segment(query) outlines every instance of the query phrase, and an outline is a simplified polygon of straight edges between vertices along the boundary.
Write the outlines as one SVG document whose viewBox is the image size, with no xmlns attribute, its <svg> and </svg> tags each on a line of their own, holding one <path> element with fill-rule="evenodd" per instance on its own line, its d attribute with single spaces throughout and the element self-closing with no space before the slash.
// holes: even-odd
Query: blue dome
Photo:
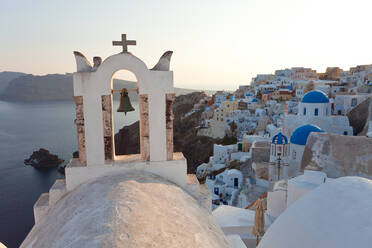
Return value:
<svg viewBox="0 0 372 248">
<path fill-rule="evenodd" d="M 257 102 L 259 101 L 255 98 L 251 101 L 253 102 Z"/>
<path fill-rule="evenodd" d="M 323 130 L 318 127 L 314 125 L 307 124 L 307 125 L 302 126 L 297 128 L 293 133 L 290 139 L 290 142 L 293 144 L 301 145 L 305 146 L 307 141 L 307 139 L 311 132 L 324 132 Z"/>
<path fill-rule="evenodd" d="M 301 102 L 304 103 L 329 103 L 329 99 L 325 93 L 321 91 L 315 90 L 316 91 L 311 91 L 305 94 Z"/>
<path fill-rule="evenodd" d="M 280 132 L 278 134 L 273 137 L 272 142 L 274 144 L 288 144 L 288 140 L 287 137 Z"/>
</svg>

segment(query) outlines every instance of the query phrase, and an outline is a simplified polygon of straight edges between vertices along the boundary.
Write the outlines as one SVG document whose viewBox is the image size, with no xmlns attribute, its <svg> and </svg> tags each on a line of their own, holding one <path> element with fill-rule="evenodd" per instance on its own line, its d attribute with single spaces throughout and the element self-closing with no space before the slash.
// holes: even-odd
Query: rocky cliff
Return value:
<svg viewBox="0 0 372 248">
<path fill-rule="evenodd" d="M 121 129 L 119 131 L 114 137 L 115 141 L 115 151 L 117 155 L 133 154 L 137 154 L 140 153 L 140 147 L 139 126 L 139 121 L 138 121 L 128 126 L 125 126 Z"/>
<path fill-rule="evenodd" d="M 359 136 L 348 136 L 325 133 L 311 133 L 307 141 L 301 164 L 301 168 L 303 169 L 311 162 L 313 162 L 321 168 L 327 175 L 329 177 L 337 178 L 343 176 L 359 176 L 372 179 L 372 139 L 370 138 Z"/>
<path fill-rule="evenodd" d="M 27 159 L 24 160 L 25 165 L 30 165 L 37 169 L 47 169 L 55 167 L 59 165 L 65 161 L 61 159 L 56 155 L 51 154 L 48 150 L 42 148 L 37 151 L 34 151 L 31 156 Z"/>
<path fill-rule="evenodd" d="M 73 85 L 72 84 L 72 75 L 70 74 L 63 75 L 55 74 L 50 74 L 52 75 L 40 76 L 26 75 L 16 78 L 9 82 L 8 86 L 4 90 L 1 94 L 0 97 L 1 100 L 10 101 L 23 101 L 27 102 L 32 101 L 62 100 L 72 100 Z"/>
</svg>

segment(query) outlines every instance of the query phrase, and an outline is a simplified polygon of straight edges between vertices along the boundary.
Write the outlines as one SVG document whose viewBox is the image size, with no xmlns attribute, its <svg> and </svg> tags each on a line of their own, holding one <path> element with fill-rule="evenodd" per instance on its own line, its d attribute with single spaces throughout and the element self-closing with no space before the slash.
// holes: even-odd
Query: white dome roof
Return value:
<svg viewBox="0 0 372 248">
<path fill-rule="evenodd" d="M 260 248 L 324 248 L 335 247 L 339 248 L 362 247 L 371 247 L 372 241 L 372 220 L 371 216 L 372 202 L 372 180 L 358 177 L 343 177 L 328 182 L 313 190 L 298 200 L 284 212 L 278 218 L 270 227 L 258 246 Z"/>
<path fill-rule="evenodd" d="M 222 231 L 211 214 L 201 207 L 196 200 L 179 187 L 161 177 L 142 171 L 127 171 L 120 174 L 102 177 L 82 185 L 70 192 L 53 206 L 48 213 L 31 231 L 21 247 L 36 247 L 61 248 L 65 247 L 80 248 L 123 247 L 127 248 L 150 247 L 190 247 L 221 248 L 230 246 Z"/>
</svg>

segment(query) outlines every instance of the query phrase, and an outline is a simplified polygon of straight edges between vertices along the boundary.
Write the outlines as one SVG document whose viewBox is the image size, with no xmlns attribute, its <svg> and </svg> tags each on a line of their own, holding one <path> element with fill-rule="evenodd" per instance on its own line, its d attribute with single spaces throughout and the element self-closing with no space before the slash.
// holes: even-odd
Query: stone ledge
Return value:
<svg viewBox="0 0 372 248">
<path fill-rule="evenodd" d="M 177 152 L 173 153 L 173 160 L 185 160 L 185 158 L 182 152 Z"/>
<path fill-rule="evenodd" d="M 69 167 L 69 168 L 76 167 L 86 167 L 84 166 L 80 163 L 80 162 L 78 158 L 72 158 L 66 167 L 66 168 Z"/>
<path fill-rule="evenodd" d="M 39 222 L 46 214 L 48 212 L 49 206 L 49 193 L 42 193 L 39 198 L 34 205 L 34 212 L 35 224 Z"/>
<path fill-rule="evenodd" d="M 211 193 L 208 188 L 205 184 L 201 184 L 200 187 L 200 193 L 199 200 L 199 204 L 207 210 L 209 211 L 207 212 L 211 212 L 212 208 L 212 197 Z"/>
<path fill-rule="evenodd" d="M 66 188 L 66 183 L 64 179 L 57 179 L 49 191 L 49 206 L 51 206 L 55 204 L 58 200 L 64 196 L 67 191 Z"/>
<path fill-rule="evenodd" d="M 65 169 L 66 177 L 66 185 L 67 191 L 70 191 L 79 185 L 90 180 L 115 172 L 132 169 L 143 170 L 161 176 L 185 189 L 186 185 L 187 163 L 182 153 L 174 153 L 174 160 L 158 161 L 145 161 L 134 158 L 139 158 L 138 154 L 124 156 L 120 156 L 116 161 L 107 161 L 104 165 L 88 166 L 82 166 L 78 159 L 72 159 Z"/>
<path fill-rule="evenodd" d="M 185 190 L 196 199 L 198 200 L 200 195 L 200 185 L 198 180 L 195 174 L 187 174 L 186 181 L 186 186 Z"/>
<path fill-rule="evenodd" d="M 199 185 L 199 182 L 195 174 L 187 174 L 187 183 L 188 185 L 192 184 Z"/>
</svg>

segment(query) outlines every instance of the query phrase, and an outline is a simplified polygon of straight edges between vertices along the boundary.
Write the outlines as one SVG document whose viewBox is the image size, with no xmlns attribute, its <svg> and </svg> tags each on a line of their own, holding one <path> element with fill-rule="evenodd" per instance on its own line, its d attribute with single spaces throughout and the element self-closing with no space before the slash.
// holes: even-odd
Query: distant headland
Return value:
<svg viewBox="0 0 372 248">
<path fill-rule="evenodd" d="M 61 74 L 49 74 L 41 76 L 23 73 L 21 72 L 11 72 L 5 71 L 0 73 L 0 100 L 6 101 L 21 102 L 52 101 L 72 101 L 73 91 L 73 81 L 71 73 Z M 122 88 L 133 89 L 137 87 L 137 83 L 130 81 L 114 79 L 114 89 L 120 89 Z M 186 94 L 197 91 L 202 91 L 191 89 L 175 88 L 176 95 Z M 137 101 L 138 99 L 137 94 L 130 92 L 129 95 L 132 101 Z M 206 90 L 205 93 L 209 95 L 213 94 L 215 92 Z M 117 95 L 113 98 L 119 97 Z"/>
</svg>

